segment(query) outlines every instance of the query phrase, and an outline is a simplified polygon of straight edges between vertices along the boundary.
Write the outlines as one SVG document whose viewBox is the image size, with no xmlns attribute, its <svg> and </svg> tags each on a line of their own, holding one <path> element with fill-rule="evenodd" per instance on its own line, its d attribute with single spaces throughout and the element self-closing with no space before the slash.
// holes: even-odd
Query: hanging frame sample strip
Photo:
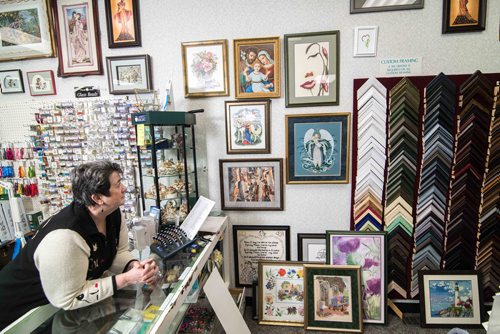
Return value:
<svg viewBox="0 0 500 334">
<path fill-rule="evenodd" d="M 449 270 L 474 269 L 478 236 L 479 213 L 481 198 L 481 189 L 484 176 L 492 112 L 494 84 L 479 72 L 476 72 L 460 86 L 460 101 L 458 113 L 458 123 L 455 152 L 455 163 L 453 167 L 451 189 L 449 203 L 450 210 L 446 224 L 443 268 Z"/>
<path fill-rule="evenodd" d="M 415 297 L 418 293 L 418 270 L 440 270 L 443 252 L 444 232 L 444 224 L 447 213 L 447 202 L 449 190 L 454 144 L 455 112 L 456 85 L 445 74 L 441 73 L 429 83 L 424 92 L 424 106 L 423 137 L 422 141 L 423 149 L 416 213 L 411 281 L 411 298 Z"/>
<path fill-rule="evenodd" d="M 355 190 L 353 210 L 355 231 L 383 231 L 383 199 L 385 178 L 387 135 L 387 90 L 376 78 L 369 78 L 357 92 L 358 122 L 358 132 L 357 153 L 358 161 L 356 175 L 357 180 Z"/>
<path fill-rule="evenodd" d="M 389 281 L 388 292 L 394 291 L 404 298 L 408 298 L 409 288 L 409 275 L 408 266 L 411 259 L 411 251 L 413 247 L 413 210 L 415 198 L 415 185 L 419 152 L 418 148 L 419 140 L 419 110 L 420 98 L 419 91 L 408 78 L 404 78 L 390 91 L 389 114 L 389 156 L 384 215 L 385 229 L 388 233 L 389 257 Z"/>
</svg>

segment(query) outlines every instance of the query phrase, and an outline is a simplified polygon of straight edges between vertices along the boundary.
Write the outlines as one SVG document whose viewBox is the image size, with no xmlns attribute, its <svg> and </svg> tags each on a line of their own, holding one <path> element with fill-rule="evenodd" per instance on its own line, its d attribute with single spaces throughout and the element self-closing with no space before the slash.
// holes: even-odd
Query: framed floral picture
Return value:
<svg viewBox="0 0 500 334">
<path fill-rule="evenodd" d="M 303 263 L 299 262 L 273 261 L 266 261 L 262 260 L 258 262 L 259 267 L 258 272 L 259 276 L 258 291 L 258 297 L 259 303 L 258 310 L 259 324 L 264 325 L 299 326 L 304 326 L 304 300 Z"/>
<path fill-rule="evenodd" d="M 184 80 L 184 91 L 185 97 L 229 96 L 228 64 L 227 57 L 227 40 L 216 40 L 192 42 L 186 42 L 182 43 L 182 57 Z"/>
<path fill-rule="evenodd" d="M 287 166 L 287 184 L 318 183 L 349 183 L 349 151 L 350 129 L 350 113 L 338 113 L 336 114 L 310 114 L 286 115 L 286 150 L 288 159 Z"/>
<path fill-rule="evenodd" d="M 139 4 L 138 0 L 104 0 L 105 6 L 108 37 L 108 44 L 109 48 L 141 46 L 140 16 L 139 11 Z"/>
<path fill-rule="evenodd" d="M 279 211 L 283 210 L 284 197 L 283 190 L 283 173 L 282 171 L 283 159 L 273 158 L 267 159 L 223 159 L 219 161 L 221 192 L 221 202 L 222 210 L 258 210 Z"/>
<path fill-rule="evenodd" d="M 327 247 L 327 263 L 334 265 L 357 265 L 361 266 L 361 300 L 363 319 L 364 323 L 387 324 L 387 241 L 386 232 L 333 231 L 326 231 Z"/>
<path fill-rule="evenodd" d="M 103 75 L 101 50 L 99 32 L 99 25 L 97 4 L 97 0 L 54 0 L 54 11 L 56 24 L 59 66 L 58 71 L 58 76 L 65 77 L 74 76 L 97 75 Z"/>
<path fill-rule="evenodd" d="M 391 11 L 396 10 L 421 9 L 424 7 L 424 0 L 393 0 L 389 2 L 386 0 L 350 0 L 350 12 L 351 14 L 371 12 Z"/>
<path fill-rule="evenodd" d="M 286 101 L 286 107 L 320 106 L 323 105 L 339 105 L 339 31 L 325 31 L 312 33 L 290 34 L 284 36 L 285 54 Z"/>
<path fill-rule="evenodd" d="M 114 94 L 118 95 L 123 94 L 133 94 L 138 90 L 143 91 L 152 89 L 151 69 L 150 60 L 150 55 L 144 55 L 106 57 L 109 90 L 110 94 Z"/>
<path fill-rule="evenodd" d="M 27 72 L 27 78 L 31 96 L 35 96 L 54 95 L 56 94 L 56 88 L 55 84 L 53 71 L 49 70 L 43 71 L 37 71 Z"/>
<path fill-rule="evenodd" d="M 486 12 L 486 8 L 487 0 L 470 0 L 466 1 L 452 0 L 443 0 L 443 8 L 442 31 L 443 34 L 448 33 L 455 33 L 485 30 Z"/>
<path fill-rule="evenodd" d="M 349 265 L 343 266 L 336 266 L 321 264 L 304 264 L 304 328 L 307 330 L 316 330 L 350 332 L 363 333 L 363 327 L 361 301 L 361 289 L 360 285 L 361 279 L 360 270 L 360 266 Z"/>
<path fill-rule="evenodd" d="M 267 38 L 243 39 L 237 39 L 233 40 L 233 45 L 235 73 L 235 97 L 239 99 L 250 98 L 273 98 L 280 97 L 280 37 L 265 37 Z"/>
<path fill-rule="evenodd" d="M 14 70 L 4 70 L 0 71 L 0 87 L 2 94 L 15 93 L 24 93 L 24 84 L 22 78 L 22 72 L 18 68 Z"/>
<path fill-rule="evenodd" d="M 376 56 L 377 52 L 378 36 L 378 26 L 364 26 L 362 27 L 356 27 L 354 35 L 354 57 L 372 57 Z"/>
<path fill-rule="evenodd" d="M 317 262 L 325 264 L 326 262 L 326 237 L 324 233 L 297 233 L 298 261 Z"/>
<path fill-rule="evenodd" d="M 467 271 L 425 270 L 420 270 L 419 275 L 420 307 L 421 323 L 421 327 L 480 327 L 483 320 L 483 308 L 482 297 L 479 287 L 479 279 L 477 271 Z"/>
<path fill-rule="evenodd" d="M 15 0 L 1 0 L 0 3 L 0 61 L 7 61 L 36 58 L 54 57 L 55 53 L 52 18 L 49 0 L 27 0 L 23 1 Z"/>
<path fill-rule="evenodd" d="M 258 274 L 258 260 L 268 260 L 290 261 L 290 226 L 264 225 L 233 225 L 233 242 L 234 250 L 235 278 L 236 286 L 252 286 L 252 282 L 259 279 Z"/>
<path fill-rule="evenodd" d="M 263 154 L 270 153 L 270 99 L 263 101 L 225 101 L 226 123 L 226 149 L 228 154 Z"/>
</svg>

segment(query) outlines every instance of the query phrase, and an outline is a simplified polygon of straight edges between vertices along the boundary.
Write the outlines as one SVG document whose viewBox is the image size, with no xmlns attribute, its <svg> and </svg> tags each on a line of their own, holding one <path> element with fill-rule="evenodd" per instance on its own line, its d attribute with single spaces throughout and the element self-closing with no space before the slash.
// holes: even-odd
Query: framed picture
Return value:
<svg viewBox="0 0 500 334">
<path fill-rule="evenodd" d="M 264 325 L 297 326 L 304 326 L 304 302 L 303 263 L 299 262 L 273 261 L 259 261 L 259 268 L 258 272 L 259 276 L 258 293 L 259 307 L 258 305 L 259 324 Z"/>
<path fill-rule="evenodd" d="M 286 107 L 318 106 L 323 105 L 339 105 L 339 31 L 326 31 L 322 32 L 284 35 L 285 55 L 286 99 Z"/>
<path fill-rule="evenodd" d="M 420 307 L 421 323 L 421 327 L 480 327 L 482 322 L 483 308 L 482 295 L 480 294 L 478 273 L 475 271 L 461 271 L 431 270 L 427 271 L 421 270 L 419 274 Z"/>
<path fill-rule="evenodd" d="M 137 90 L 148 90 L 152 89 L 151 69 L 150 62 L 150 55 L 144 55 L 106 57 L 109 90 L 110 94 L 114 94 L 118 95 L 123 94 L 133 94 Z"/>
<path fill-rule="evenodd" d="M 280 97 L 280 41 L 279 37 L 266 37 L 268 38 L 248 39 L 237 39 L 233 40 L 233 45 L 235 73 L 235 98 L 269 98 Z"/>
<path fill-rule="evenodd" d="M 105 6 L 107 24 L 108 40 L 108 44 L 109 48 L 141 46 L 140 16 L 139 11 L 139 4 L 138 0 L 104 0 Z"/>
<path fill-rule="evenodd" d="M 2 94 L 15 93 L 24 93 L 24 86 L 22 78 L 22 74 L 21 70 L 17 69 L 15 70 L 4 70 L 0 71 L 0 87 Z"/>
<path fill-rule="evenodd" d="M 371 12 L 376 12 L 397 10 L 418 9 L 422 9 L 424 6 L 424 0 L 396 0 L 390 1 L 390 4 L 386 4 L 389 2 L 386 0 L 350 0 L 350 12 L 351 14 Z"/>
<path fill-rule="evenodd" d="M 52 26 L 52 18 L 49 0 L 28 0 L 22 1 L 16 0 L 2 0 L 0 3 L 0 61 L 8 61 L 35 58 L 54 57 L 55 53 L 54 40 Z"/>
<path fill-rule="evenodd" d="M 298 257 L 298 261 L 317 262 L 325 264 L 326 262 L 326 237 L 324 233 L 297 233 Z"/>
<path fill-rule="evenodd" d="M 258 260 L 275 260 L 286 261 L 290 260 L 290 226 L 254 225 L 233 225 L 233 235 L 235 275 L 236 286 L 251 286 L 253 281 L 258 280 Z"/>
<path fill-rule="evenodd" d="M 283 173 L 282 171 L 283 159 L 273 158 L 268 159 L 245 159 L 237 160 L 231 159 L 223 160 L 219 160 L 221 192 L 221 200 L 222 210 L 272 210 L 279 211 L 283 210 L 284 197 L 283 190 Z"/>
<path fill-rule="evenodd" d="M 364 26 L 362 27 L 356 27 L 354 35 L 354 57 L 372 57 L 376 56 L 377 52 L 378 36 L 378 26 Z"/>
<path fill-rule="evenodd" d="M 270 153 L 270 100 L 264 101 L 250 101 L 246 102 L 234 101 L 225 101 L 226 123 L 226 149 L 228 154 L 263 154 Z"/>
<path fill-rule="evenodd" d="M 217 40 L 194 42 L 186 42 L 182 43 L 182 57 L 184 80 L 184 91 L 185 97 L 229 96 L 228 64 L 227 55 L 227 40 Z"/>
<path fill-rule="evenodd" d="M 486 0 L 470 0 L 466 1 L 452 0 L 443 0 L 443 13 L 442 34 L 485 30 L 486 12 Z"/>
<path fill-rule="evenodd" d="M 58 58 L 59 62 L 58 75 L 62 77 L 93 75 L 103 75 L 101 51 L 99 32 L 99 25 L 97 5 L 97 0 L 55 0 L 54 10 L 57 34 Z"/>
<path fill-rule="evenodd" d="M 360 266 L 349 265 L 343 266 L 336 266 L 321 264 L 304 264 L 304 287 L 305 291 L 304 304 L 304 328 L 307 330 L 314 330 L 352 332 L 362 333 L 363 329 L 360 281 L 361 283 L 360 270 Z"/>
<path fill-rule="evenodd" d="M 27 72 L 27 78 L 31 96 L 56 95 L 56 89 L 53 71 L 49 70 L 43 71 L 37 71 Z"/>
<path fill-rule="evenodd" d="M 327 263 L 334 265 L 357 265 L 361 266 L 361 289 L 362 295 L 361 300 L 363 320 L 366 323 L 383 324 L 387 324 L 387 241 L 386 232 L 332 231 L 326 231 L 327 247 Z"/>
<path fill-rule="evenodd" d="M 349 151 L 350 129 L 350 113 L 338 113 L 336 114 L 312 114 L 286 115 L 286 150 L 288 159 L 287 166 L 287 183 L 292 184 L 317 183 L 349 183 Z"/>
</svg>

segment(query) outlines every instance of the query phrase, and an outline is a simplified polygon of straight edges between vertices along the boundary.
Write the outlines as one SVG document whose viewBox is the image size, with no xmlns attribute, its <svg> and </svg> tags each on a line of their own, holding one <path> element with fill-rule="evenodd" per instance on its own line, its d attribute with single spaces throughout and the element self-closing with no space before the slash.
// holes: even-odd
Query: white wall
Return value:
<svg viewBox="0 0 500 334">
<path fill-rule="evenodd" d="M 151 55 L 154 88 L 163 88 L 170 74 L 173 79 L 176 110 L 204 108 L 206 113 L 198 116 L 197 136 L 200 140 L 198 144 L 202 162 L 206 164 L 208 187 L 204 194 L 217 201 L 216 206 L 220 207 L 218 159 L 227 158 L 285 157 L 285 114 L 336 112 L 352 112 L 353 79 L 378 75 L 378 61 L 384 57 L 423 56 L 423 75 L 471 73 L 479 69 L 485 73 L 500 72 L 500 49 L 499 34 L 500 0 L 488 0 L 486 31 L 460 34 L 441 35 L 442 0 L 425 0 L 425 9 L 349 15 L 349 0 L 255 0 L 251 1 L 233 0 L 196 1 L 192 0 L 142 0 L 140 9 L 143 47 L 135 48 L 108 49 L 105 18 L 102 4 L 99 0 L 99 19 L 103 57 L 119 55 L 147 54 Z M 335 107 L 285 108 L 283 79 L 282 84 L 282 98 L 272 100 L 271 113 L 272 120 L 271 155 L 226 155 L 224 115 L 224 101 L 234 99 L 232 40 L 238 38 L 281 36 L 287 34 L 340 29 L 340 105 Z M 351 184 L 343 185 L 285 185 L 285 210 L 276 212 L 227 211 L 233 224 L 276 224 L 291 225 L 292 259 L 296 259 L 296 232 L 322 232 L 326 229 L 349 229 Z M 230 97 L 184 99 L 181 54 L 181 42 L 208 40 L 226 38 L 229 42 Z M 22 94 L 0 95 L 0 106 L 11 103 L 74 98 L 72 87 L 92 84 L 99 86 L 106 98 L 108 88 L 106 75 L 55 79 L 59 96 L 31 98 L 28 93 Z M 352 58 L 354 26 L 379 25 L 378 54 L 376 58 Z M 57 59 L 34 60 L 0 63 L 0 70 L 20 68 L 25 76 L 26 71 L 51 69 L 56 73 Z M 0 139 L 9 138 L 1 124 L 9 114 L 0 115 Z"/>
</svg>

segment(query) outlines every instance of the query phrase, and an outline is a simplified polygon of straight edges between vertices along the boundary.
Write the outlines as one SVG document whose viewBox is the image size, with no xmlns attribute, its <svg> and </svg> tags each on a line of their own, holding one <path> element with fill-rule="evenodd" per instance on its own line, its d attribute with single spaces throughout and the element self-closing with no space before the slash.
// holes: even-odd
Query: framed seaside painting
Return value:
<svg viewBox="0 0 500 334">
<path fill-rule="evenodd" d="M 52 18 L 49 0 L 27 0 L 23 1 L 15 0 L 0 0 L 0 61 L 7 61 L 36 58 L 53 57 L 55 54 L 54 39 L 52 27 Z"/>
<path fill-rule="evenodd" d="M 387 324 L 387 241 L 386 232 L 368 232 L 346 231 L 326 231 L 327 247 L 327 263 L 334 265 L 357 265 L 361 266 L 361 287 L 362 297 L 361 299 L 363 319 L 364 323 Z"/>
<path fill-rule="evenodd" d="M 104 0 L 105 6 L 108 37 L 108 44 L 109 48 L 141 46 L 140 16 L 139 11 L 139 4 L 138 0 Z"/>
<path fill-rule="evenodd" d="M 267 38 L 239 39 L 233 40 L 233 46 L 235 70 L 235 96 L 237 99 L 250 98 L 271 98 L 280 97 L 280 37 L 265 37 Z"/>
<path fill-rule="evenodd" d="M 97 75 L 103 74 L 102 63 L 100 40 L 99 35 L 99 25 L 97 5 L 97 0 L 55 0 L 54 9 L 57 33 L 58 56 L 59 64 L 58 75 L 62 77 L 74 76 Z"/>
<path fill-rule="evenodd" d="M 386 11 L 399 10 L 418 9 L 422 9 L 424 6 L 424 0 L 394 0 L 389 2 L 389 5 L 387 0 L 350 0 L 350 13 L 353 14 L 358 13 L 375 12 Z"/>
<path fill-rule="evenodd" d="M 310 114 L 286 115 L 286 148 L 288 160 L 287 165 L 287 184 L 319 183 L 349 183 L 349 151 L 350 129 L 350 113 L 338 113 L 336 114 Z"/>
<path fill-rule="evenodd" d="M 212 40 L 210 41 L 186 42 L 182 43 L 182 57 L 184 80 L 184 91 L 185 97 L 229 96 L 228 64 L 227 55 L 227 40 Z"/>
<path fill-rule="evenodd" d="M 442 31 L 443 34 L 448 33 L 453 33 L 485 30 L 486 12 L 486 8 L 487 0 L 470 0 L 466 1 L 452 0 L 443 0 L 443 8 Z"/>
<path fill-rule="evenodd" d="M 482 295 L 480 294 L 478 272 L 472 271 L 420 270 L 419 275 L 420 307 L 421 323 L 421 327 L 480 327 L 482 322 L 483 310 Z"/>
<path fill-rule="evenodd" d="M 31 96 L 35 96 L 54 95 L 56 94 L 56 90 L 53 71 L 49 70 L 43 71 L 37 71 L 27 72 L 27 78 Z"/>
<path fill-rule="evenodd" d="M 325 32 L 290 34 L 284 36 L 285 54 L 286 98 L 286 107 L 318 106 L 325 105 L 339 105 L 339 99 L 339 31 L 325 31 Z"/>
<path fill-rule="evenodd" d="M 110 94 L 134 94 L 137 90 L 142 91 L 151 89 L 152 87 L 150 56 L 146 54 L 147 55 L 119 56 L 106 58 L 109 89 Z"/>
<path fill-rule="evenodd" d="M 233 239 L 235 272 L 235 281 L 237 286 L 252 286 L 253 281 L 258 280 L 258 260 L 269 260 L 290 261 L 290 226 L 256 225 L 233 225 Z"/>
<path fill-rule="evenodd" d="M 317 262 L 325 264 L 326 262 L 326 237 L 324 233 L 297 233 L 298 261 Z"/>
<path fill-rule="evenodd" d="M 270 153 L 270 100 L 264 101 L 225 101 L 226 123 L 226 149 L 228 154 L 263 154 Z"/>
<path fill-rule="evenodd" d="M 14 70 L 4 70 L 0 71 L 0 89 L 2 94 L 15 93 L 24 93 L 24 85 L 22 77 L 22 72 L 18 68 Z"/>
<path fill-rule="evenodd" d="M 363 333 L 363 327 L 361 303 L 360 274 L 360 266 L 336 266 L 320 264 L 304 264 L 304 287 L 305 291 L 304 304 L 304 329 L 309 330 L 338 331 L 345 332 L 352 332 Z"/>
<path fill-rule="evenodd" d="M 304 326 L 304 300 L 303 263 L 299 262 L 281 261 L 259 261 L 259 271 L 258 296 L 259 304 L 257 313 L 258 315 L 259 324 L 264 325 L 299 326 Z"/>
</svg>

